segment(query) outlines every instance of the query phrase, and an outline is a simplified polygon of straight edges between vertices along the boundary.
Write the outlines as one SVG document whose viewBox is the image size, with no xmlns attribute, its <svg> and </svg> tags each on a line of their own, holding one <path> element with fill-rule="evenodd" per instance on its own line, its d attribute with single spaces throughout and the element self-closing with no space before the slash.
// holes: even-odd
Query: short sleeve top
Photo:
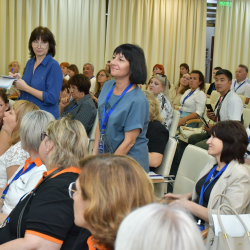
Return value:
<svg viewBox="0 0 250 250">
<path fill-rule="evenodd" d="M 40 186 L 28 204 L 23 215 L 21 231 L 21 237 L 24 237 L 25 233 L 28 233 L 39 237 L 62 245 L 60 249 L 65 250 L 71 249 L 75 242 L 81 229 L 74 224 L 73 200 L 69 196 L 68 188 L 70 183 L 76 181 L 79 172 L 66 172 L 63 169 L 59 174 L 49 179 Z M 8 225 L 0 230 L 0 244 L 5 243 L 17 237 L 17 223 L 21 212 L 29 196 L 29 195 L 17 205 L 12 211 Z M 77 168 L 72 167 L 65 170 L 67 171 Z M 48 173 L 54 170 L 49 171 L 44 173 L 44 177 Z"/>
<path fill-rule="evenodd" d="M 110 116 L 108 120 L 107 124 L 103 138 L 104 142 L 104 149 L 105 153 L 114 153 L 123 141 L 125 137 L 125 132 L 140 128 L 140 132 L 133 147 L 130 150 L 127 155 L 135 159 L 143 168 L 147 172 L 149 172 L 149 164 L 147 143 L 148 141 L 146 137 L 147 128 L 149 120 L 149 106 L 147 98 L 137 85 L 136 88 L 127 93 L 121 98 L 116 107 Z M 114 79 L 105 83 L 98 99 L 98 106 L 99 124 L 100 132 L 102 125 L 102 119 L 106 98 L 109 92 L 112 88 L 115 83 Z M 112 94 L 106 106 L 106 114 L 119 98 L 120 97 L 116 95 Z"/>
<path fill-rule="evenodd" d="M 0 156 L 0 188 L 4 188 L 7 182 L 7 168 L 11 166 L 17 165 L 21 166 L 22 164 L 23 166 L 26 159 L 29 158 L 29 153 L 21 148 L 21 143 L 20 141 L 16 143 L 17 144 L 11 146 L 4 154 Z"/>
</svg>

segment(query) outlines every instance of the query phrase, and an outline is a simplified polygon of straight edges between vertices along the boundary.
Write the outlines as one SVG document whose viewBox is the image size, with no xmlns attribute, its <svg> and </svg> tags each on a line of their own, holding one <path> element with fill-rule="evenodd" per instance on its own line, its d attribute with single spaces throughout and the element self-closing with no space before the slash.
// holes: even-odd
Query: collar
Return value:
<svg viewBox="0 0 250 250">
<path fill-rule="evenodd" d="M 90 79 L 94 78 L 94 77 L 93 75 Z"/>
<path fill-rule="evenodd" d="M 39 167 L 43 164 L 42 163 L 40 159 L 40 157 L 39 157 L 33 161 L 31 161 L 31 157 L 29 157 L 25 162 L 24 167 L 22 173 L 27 169 L 28 165 L 33 164 L 31 163 L 35 163 L 37 167 Z"/>
<path fill-rule="evenodd" d="M 197 92 L 198 94 L 200 90 L 199 86 L 198 88 L 194 90 L 193 95 L 197 94 Z M 188 95 L 191 91 L 191 89 L 189 89 L 186 91 L 187 93 Z M 188 91 L 189 92 L 187 92 L 187 91 Z"/>
<path fill-rule="evenodd" d="M 96 249 L 101 250 L 106 250 L 106 249 L 103 245 L 99 245 L 97 241 L 92 237 L 94 236 L 90 236 L 87 241 L 87 242 L 89 249 L 90 250 L 98 250 Z"/>
<path fill-rule="evenodd" d="M 247 78 L 242 81 L 240 82 L 237 82 L 237 79 L 235 79 L 236 81 L 236 84 L 240 85 L 242 83 L 245 81 L 246 81 Z M 235 81 L 233 82 L 234 84 Z"/>
<path fill-rule="evenodd" d="M 48 53 L 41 63 L 43 66 L 47 66 L 46 65 L 51 58 L 52 60 L 52 56 L 49 54 Z"/>
</svg>

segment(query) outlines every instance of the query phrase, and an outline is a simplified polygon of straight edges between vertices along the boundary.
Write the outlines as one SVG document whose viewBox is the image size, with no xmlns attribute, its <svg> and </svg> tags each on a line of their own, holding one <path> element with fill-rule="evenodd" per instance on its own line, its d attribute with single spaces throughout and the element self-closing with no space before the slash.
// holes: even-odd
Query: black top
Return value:
<svg viewBox="0 0 250 250">
<path fill-rule="evenodd" d="M 24 237 L 25 231 L 29 230 L 29 233 L 33 234 L 45 239 L 51 236 L 50 241 L 62 244 L 61 249 L 67 250 L 72 248 L 77 238 L 80 231 L 79 227 L 75 226 L 74 222 L 73 201 L 69 196 L 68 188 L 70 183 L 76 181 L 78 174 L 70 172 L 62 173 L 57 176 L 46 181 L 39 187 L 29 202 L 24 212 L 22 220 L 21 237 Z M 15 207 L 10 216 L 10 221 L 4 228 L 0 229 L 0 245 L 11 240 L 16 239 L 17 235 L 17 226 L 19 215 L 29 196 L 28 196 Z"/>
<path fill-rule="evenodd" d="M 91 234 L 87 229 L 82 228 L 77 239 L 75 243 L 71 249 L 72 250 L 89 250 L 89 248 L 87 242 L 88 238 L 92 235 Z"/>
<path fill-rule="evenodd" d="M 152 152 L 159 153 L 163 155 L 164 153 L 165 147 L 169 139 L 169 131 L 164 127 L 166 126 L 162 125 L 159 121 L 151 121 L 153 122 L 149 122 L 147 131 L 146 136 L 146 137 L 149 141 L 148 142 L 148 152 Z M 154 171 L 156 169 L 154 168 L 150 168 L 150 171 Z"/>
<path fill-rule="evenodd" d="M 215 86 L 215 82 L 214 82 L 212 83 L 211 83 L 209 88 L 207 92 L 208 95 L 211 95 L 212 91 L 217 89 L 213 89 Z"/>
<path fill-rule="evenodd" d="M 203 196 L 203 207 L 205 207 L 207 208 L 211 192 L 215 184 L 218 180 L 220 177 L 222 173 L 220 175 L 215 178 L 206 190 Z M 202 187 L 203 186 L 206 179 L 209 173 L 208 174 L 201 178 L 197 183 L 195 188 L 198 196 L 194 201 L 195 203 L 199 204 L 199 199 Z M 215 170 L 215 173 L 214 171 L 213 176 L 214 176 L 220 171 Z M 195 220 L 199 221 L 197 220 L 201 219 L 195 216 Z M 203 220 L 200 221 L 204 222 Z"/>
</svg>

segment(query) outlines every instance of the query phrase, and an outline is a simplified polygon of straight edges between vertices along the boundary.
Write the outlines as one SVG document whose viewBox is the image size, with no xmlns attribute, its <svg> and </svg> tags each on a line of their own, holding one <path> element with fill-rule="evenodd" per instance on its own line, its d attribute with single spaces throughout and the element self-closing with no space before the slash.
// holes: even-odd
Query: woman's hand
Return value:
<svg viewBox="0 0 250 250">
<path fill-rule="evenodd" d="M 16 81 L 15 80 L 14 84 L 16 88 L 17 89 L 22 91 L 29 92 L 27 91 L 28 87 L 29 87 L 23 79 L 21 79 Z"/>
<path fill-rule="evenodd" d="M 60 107 L 64 108 L 70 103 L 70 99 L 67 97 L 63 98 L 62 98 L 60 102 Z"/>
<path fill-rule="evenodd" d="M 161 198 L 164 199 L 168 198 L 177 199 L 184 199 L 189 200 L 191 197 L 190 198 L 191 194 L 192 193 L 181 194 L 177 194 L 169 193 L 165 195 Z"/>
<path fill-rule="evenodd" d="M 178 127 L 183 126 L 186 124 L 186 120 L 185 117 L 179 119 Z"/>
</svg>

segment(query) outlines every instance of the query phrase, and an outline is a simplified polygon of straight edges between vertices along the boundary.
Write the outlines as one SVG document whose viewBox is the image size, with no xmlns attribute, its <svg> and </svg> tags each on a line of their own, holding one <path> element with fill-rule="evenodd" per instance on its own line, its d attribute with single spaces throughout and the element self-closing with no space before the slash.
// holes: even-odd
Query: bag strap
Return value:
<svg viewBox="0 0 250 250">
<path fill-rule="evenodd" d="M 220 197 L 226 199 L 228 203 L 229 203 L 231 207 L 234 207 L 232 203 L 228 197 L 226 195 L 222 194 L 218 194 L 214 196 L 209 204 L 208 208 L 208 212 L 209 226 L 212 228 L 214 228 L 214 225 L 212 215 L 212 208 L 214 204 L 214 200 L 218 197 Z"/>
<path fill-rule="evenodd" d="M 231 250 L 232 249 L 229 243 L 228 237 L 225 229 L 221 219 L 221 209 L 222 207 L 226 207 L 232 211 L 236 216 L 243 226 L 246 232 L 247 237 L 249 240 L 249 244 L 250 242 L 250 233 L 248 229 L 242 219 L 233 207 L 228 205 L 229 204 L 223 204 L 219 206 L 217 213 L 219 223 L 223 233 L 224 239 L 226 240 L 229 250 Z"/>
<path fill-rule="evenodd" d="M 35 189 L 32 190 L 23 208 L 20 213 L 18 220 L 17 227 L 17 238 L 21 238 L 21 226 L 23 215 L 28 204 L 31 199 L 35 194 L 35 190 L 36 192 L 37 190 L 41 185 L 43 183 L 49 180 L 51 177 L 59 172 L 65 168 L 62 167 L 60 167 L 58 168 L 50 174 L 43 179 L 38 185 Z"/>
</svg>

